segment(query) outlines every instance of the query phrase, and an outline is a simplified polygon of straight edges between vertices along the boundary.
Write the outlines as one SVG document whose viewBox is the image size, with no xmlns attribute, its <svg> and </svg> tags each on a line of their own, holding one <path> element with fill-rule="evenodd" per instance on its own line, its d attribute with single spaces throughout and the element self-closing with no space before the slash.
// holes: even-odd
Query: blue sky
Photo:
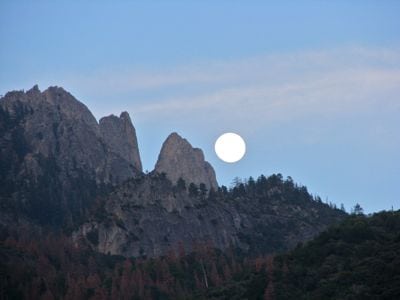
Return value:
<svg viewBox="0 0 400 300">
<path fill-rule="evenodd" d="M 279 172 L 307 186 L 311 192 L 348 209 L 358 202 L 369 212 L 400 207 L 398 192 L 400 173 L 400 36 L 400 1 L 226 1 L 6 1 L 0 1 L 0 95 L 12 89 L 28 89 L 37 82 L 42 90 L 51 85 L 62 86 L 87 105 L 97 117 L 128 110 L 137 130 L 144 169 L 152 170 L 162 143 L 170 132 L 177 131 L 195 146 L 203 149 L 206 157 L 214 166 L 220 184 L 229 185 L 234 176 L 245 177 Z M 214 140 L 225 131 L 238 132 L 247 141 L 248 154 L 236 165 L 220 162 L 213 151 Z"/>
</svg>

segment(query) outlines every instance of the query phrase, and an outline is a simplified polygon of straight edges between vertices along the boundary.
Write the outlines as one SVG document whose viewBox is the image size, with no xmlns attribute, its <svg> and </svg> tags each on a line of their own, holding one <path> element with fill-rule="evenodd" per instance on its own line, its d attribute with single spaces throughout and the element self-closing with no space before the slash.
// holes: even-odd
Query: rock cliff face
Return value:
<svg viewBox="0 0 400 300">
<path fill-rule="evenodd" d="M 191 193 L 187 187 L 180 185 L 173 185 L 164 175 L 157 173 L 151 173 L 125 182 L 99 202 L 90 219 L 79 228 L 73 235 L 75 241 L 86 241 L 99 252 L 128 256 L 160 256 L 176 250 L 180 244 L 189 252 L 196 243 L 209 243 L 215 247 L 225 249 L 232 246 L 250 254 L 269 253 L 293 248 L 297 243 L 305 241 L 311 238 L 329 225 L 341 219 L 344 215 L 342 211 L 332 209 L 327 205 L 314 200 L 304 187 L 297 187 L 290 181 L 284 181 L 278 176 L 274 175 L 269 178 L 262 177 L 255 182 L 239 186 L 230 191 L 219 190 L 208 194 Z"/>
<path fill-rule="evenodd" d="M 69 211 L 68 219 L 81 215 L 87 206 L 99 191 L 101 186 L 114 185 L 140 173 L 141 168 L 134 128 L 131 124 L 127 112 L 123 114 L 117 126 L 100 126 L 87 107 L 63 89 L 58 87 L 51 87 L 42 92 L 35 86 L 27 92 L 20 91 L 8 92 L 0 101 L 0 166 L 1 170 L 0 181 L 3 188 L 0 196 L 10 202 L 21 202 L 24 209 L 44 222 L 59 222 L 64 211 Z M 125 137 L 129 140 L 118 145 L 119 137 Z M 117 129 L 121 127 L 122 133 L 118 136 Z M 129 146 L 134 154 L 129 155 Z M 112 135 L 117 135 L 114 139 L 108 138 Z"/>
<path fill-rule="evenodd" d="M 113 115 L 106 117 L 102 118 L 99 123 L 102 136 L 105 142 L 110 146 L 111 150 L 119 155 L 124 159 L 129 162 L 131 162 L 136 169 L 142 171 L 142 166 L 139 151 L 135 128 L 133 126 L 129 114 L 126 112 L 122 112 L 119 118 Z"/>
<path fill-rule="evenodd" d="M 212 188 L 217 191 L 218 187 L 215 172 L 211 165 L 204 159 L 204 155 L 201 149 L 193 148 L 189 142 L 176 133 L 172 133 L 168 137 L 165 142 L 164 142 L 155 167 L 155 172 L 160 173 L 166 173 L 167 177 L 175 184 L 180 178 L 184 179 L 186 183 L 194 183 L 197 185 L 204 183 L 208 190 Z"/>
</svg>

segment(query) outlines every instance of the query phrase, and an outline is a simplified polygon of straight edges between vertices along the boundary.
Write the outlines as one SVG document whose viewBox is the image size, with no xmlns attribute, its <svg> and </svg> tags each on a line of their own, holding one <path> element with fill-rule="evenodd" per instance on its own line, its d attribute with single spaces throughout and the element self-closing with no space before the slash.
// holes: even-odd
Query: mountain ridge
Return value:
<svg viewBox="0 0 400 300">
<path fill-rule="evenodd" d="M 298 186 L 290 179 L 283 179 L 282 175 L 261 176 L 256 180 L 250 178 L 246 184 L 240 183 L 230 189 L 218 185 L 213 168 L 205 159 L 201 149 L 195 148 L 185 139 L 176 133 L 170 134 L 164 143 L 154 170 L 148 174 L 142 173 L 139 149 L 135 129 L 127 112 L 102 118 L 98 123 L 87 107 L 62 88 L 51 87 L 42 92 L 35 86 L 26 92 L 10 92 L 0 99 L 0 183 L 5 187 L 0 193 L 3 223 L 17 222 L 25 218 L 29 222 L 52 228 L 60 228 L 69 233 L 77 244 L 82 243 L 100 252 L 129 256 L 147 256 L 152 257 L 163 255 L 180 243 L 188 252 L 197 241 L 208 241 L 221 250 L 233 247 L 249 253 L 283 251 L 292 247 L 298 242 L 310 239 L 327 226 L 340 220 L 346 215 L 342 211 L 333 209 L 311 196 L 305 187 Z"/>
</svg>

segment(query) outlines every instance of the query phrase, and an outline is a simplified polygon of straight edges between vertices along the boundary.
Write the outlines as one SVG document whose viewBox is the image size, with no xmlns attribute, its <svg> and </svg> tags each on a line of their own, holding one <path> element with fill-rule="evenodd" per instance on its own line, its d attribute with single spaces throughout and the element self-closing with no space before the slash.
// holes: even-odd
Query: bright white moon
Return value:
<svg viewBox="0 0 400 300">
<path fill-rule="evenodd" d="M 237 134 L 233 133 L 225 133 L 219 137 L 216 141 L 215 146 L 215 151 L 218 157 L 225 162 L 234 163 L 242 159 L 246 151 L 246 145 L 242 137 Z"/>
</svg>

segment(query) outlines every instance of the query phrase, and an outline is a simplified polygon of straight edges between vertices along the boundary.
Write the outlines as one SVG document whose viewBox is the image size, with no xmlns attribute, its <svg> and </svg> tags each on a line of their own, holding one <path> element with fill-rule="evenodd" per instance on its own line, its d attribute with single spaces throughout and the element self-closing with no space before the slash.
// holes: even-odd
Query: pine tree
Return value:
<svg viewBox="0 0 400 300">
<path fill-rule="evenodd" d="M 205 184 L 204 183 L 200 183 L 199 187 L 200 193 L 201 196 L 204 197 L 207 195 L 207 188 Z"/>
<path fill-rule="evenodd" d="M 198 196 L 199 192 L 198 191 L 198 186 L 197 188 L 196 184 L 192 183 L 190 183 L 189 188 L 189 195 L 192 196 Z"/>
<path fill-rule="evenodd" d="M 178 191 L 181 191 L 186 190 L 186 184 L 185 180 L 180 177 L 177 182 L 177 187 Z"/>
<path fill-rule="evenodd" d="M 354 207 L 352 211 L 352 214 L 357 215 L 364 215 L 364 213 L 363 209 L 359 203 L 357 203 Z"/>
</svg>

